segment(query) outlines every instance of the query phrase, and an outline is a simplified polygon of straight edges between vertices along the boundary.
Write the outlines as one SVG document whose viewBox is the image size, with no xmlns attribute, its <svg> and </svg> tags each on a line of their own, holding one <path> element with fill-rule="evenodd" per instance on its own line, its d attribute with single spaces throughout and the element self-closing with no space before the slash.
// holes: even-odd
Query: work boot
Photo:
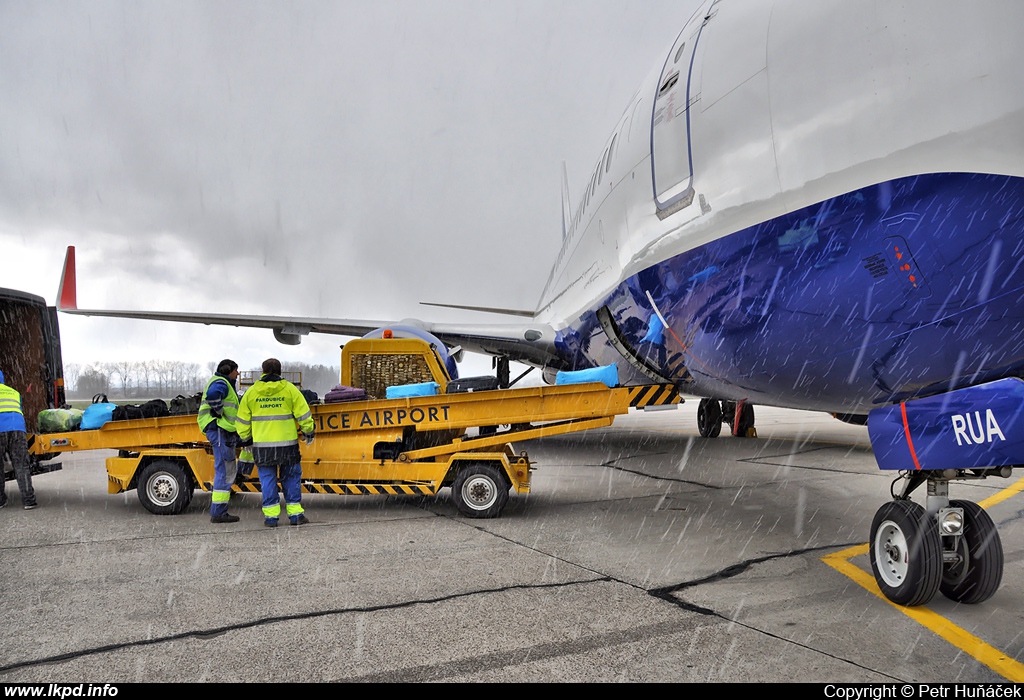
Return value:
<svg viewBox="0 0 1024 700">
<path fill-rule="evenodd" d="M 6 496 L 5 496 L 1 498 L 0 499 L 0 509 L 4 508 L 8 504 L 8 500 Z"/>
<path fill-rule="evenodd" d="M 306 518 L 304 514 L 300 514 L 295 518 L 291 520 L 290 524 L 294 526 L 309 524 L 311 521 Z"/>
<path fill-rule="evenodd" d="M 24 510 L 32 510 L 36 508 L 37 508 L 38 504 L 37 503 L 33 501 L 34 502 L 27 503 L 23 505 Z"/>
<path fill-rule="evenodd" d="M 278 527 L 278 519 L 274 518 L 275 519 L 265 519 L 264 526 L 270 528 L 274 528 Z"/>
<path fill-rule="evenodd" d="M 226 514 L 211 516 L 211 523 L 217 524 L 238 522 L 240 519 L 238 516 L 225 513 Z"/>
</svg>

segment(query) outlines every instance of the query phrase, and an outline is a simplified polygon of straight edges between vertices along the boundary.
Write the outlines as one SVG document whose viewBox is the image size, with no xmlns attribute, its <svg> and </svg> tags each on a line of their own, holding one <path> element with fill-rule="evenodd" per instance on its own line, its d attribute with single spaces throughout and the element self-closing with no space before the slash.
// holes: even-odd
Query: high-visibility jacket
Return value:
<svg viewBox="0 0 1024 700">
<path fill-rule="evenodd" d="M 298 447 L 298 429 L 308 436 L 314 433 L 314 423 L 307 401 L 293 384 L 275 375 L 263 375 L 260 380 L 245 392 L 240 401 L 236 419 L 239 437 L 243 440 L 252 439 L 252 450 L 257 466 L 290 466 L 299 462 L 301 458 Z"/>
<path fill-rule="evenodd" d="M 221 375 L 214 375 L 207 384 L 204 390 L 197 419 L 200 429 L 205 432 L 210 424 L 214 422 L 223 429 L 229 432 L 238 432 L 235 423 L 238 410 L 239 398 L 231 380 Z M 227 395 L 219 401 L 219 408 L 222 416 L 215 418 L 211 413 L 211 405 L 208 395 L 212 386 L 219 381 L 227 386 Z"/>
<path fill-rule="evenodd" d="M 26 427 L 22 407 L 20 393 L 7 385 L 0 383 L 0 432 L 26 431 Z"/>
</svg>

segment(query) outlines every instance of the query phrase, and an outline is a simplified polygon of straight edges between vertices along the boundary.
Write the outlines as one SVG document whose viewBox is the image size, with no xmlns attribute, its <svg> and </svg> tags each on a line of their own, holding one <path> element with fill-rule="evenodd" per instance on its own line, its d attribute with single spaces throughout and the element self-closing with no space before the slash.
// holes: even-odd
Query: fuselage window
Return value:
<svg viewBox="0 0 1024 700">
<path fill-rule="evenodd" d="M 682 55 L 686 45 L 685 43 L 681 44 L 674 57 L 673 63 L 677 65 Z"/>
</svg>

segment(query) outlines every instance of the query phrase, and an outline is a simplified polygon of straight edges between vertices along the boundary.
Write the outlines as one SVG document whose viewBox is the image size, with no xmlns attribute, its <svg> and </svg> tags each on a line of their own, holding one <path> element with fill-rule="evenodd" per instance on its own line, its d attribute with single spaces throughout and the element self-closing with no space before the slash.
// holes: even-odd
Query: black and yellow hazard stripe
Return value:
<svg viewBox="0 0 1024 700">
<path fill-rule="evenodd" d="M 302 483 L 302 489 L 308 493 L 321 493 L 339 495 L 432 495 L 436 493 L 432 485 L 428 484 L 369 483 L 339 483 Z"/>
<path fill-rule="evenodd" d="M 629 387 L 630 406 L 636 408 L 674 404 L 680 403 L 681 399 L 678 388 L 671 384 L 654 384 L 634 387 Z"/>
<path fill-rule="evenodd" d="M 302 491 L 306 493 L 318 493 L 336 495 L 435 495 L 436 491 L 431 484 L 423 483 L 361 483 L 339 482 L 302 482 Z M 236 484 L 237 491 L 257 493 L 261 491 L 260 483 L 256 481 L 246 481 Z"/>
</svg>

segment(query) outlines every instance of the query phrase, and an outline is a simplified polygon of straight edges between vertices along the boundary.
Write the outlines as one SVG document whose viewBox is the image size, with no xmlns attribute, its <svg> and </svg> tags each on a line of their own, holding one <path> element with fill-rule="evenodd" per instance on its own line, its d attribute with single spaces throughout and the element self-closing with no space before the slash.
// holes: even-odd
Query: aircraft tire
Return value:
<svg viewBox="0 0 1024 700">
<path fill-rule="evenodd" d="M 510 485 L 499 469 L 490 464 L 480 463 L 463 467 L 459 472 L 452 486 L 452 495 L 458 509 L 463 516 L 471 518 L 494 518 L 500 515 L 508 500 Z"/>
<path fill-rule="evenodd" d="M 698 431 L 701 437 L 708 438 L 715 438 L 720 435 L 722 424 L 722 411 L 720 402 L 717 400 L 704 398 L 699 401 L 697 412 L 697 417 Z"/>
<path fill-rule="evenodd" d="M 748 403 L 744 403 L 742 407 L 738 424 L 735 428 L 734 433 L 736 437 L 747 437 L 751 435 L 750 430 L 754 427 L 755 421 L 754 408 L 752 404 Z"/>
<path fill-rule="evenodd" d="M 940 589 L 944 596 L 959 603 L 974 604 L 986 601 L 999 589 L 1003 573 L 1004 554 L 997 528 L 989 515 L 977 504 L 971 501 L 951 500 L 949 506 L 964 508 L 964 532 L 959 541 L 959 548 L 962 560 L 944 567 Z"/>
<path fill-rule="evenodd" d="M 886 598 L 899 605 L 910 606 L 924 605 L 930 601 L 938 590 L 942 577 L 942 543 L 934 518 L 926 513 L 922 506 L 907 500 L 896 500 L 884 504 L 876 513 L 872 521 L 870 543 L 870 560 L 875 579 Z"/>
<path fill-rule="evenodd" d="M 180 464 L 169 460 L 160 460 L 148 464 L 140 473 L 137 483 L 138 497 L 141 503 L 149 512 L 159 515 L 171 515 L 181 513 L 191 502 L 193 494 L 193 487 L 190 479 Z"/>
</svg>

